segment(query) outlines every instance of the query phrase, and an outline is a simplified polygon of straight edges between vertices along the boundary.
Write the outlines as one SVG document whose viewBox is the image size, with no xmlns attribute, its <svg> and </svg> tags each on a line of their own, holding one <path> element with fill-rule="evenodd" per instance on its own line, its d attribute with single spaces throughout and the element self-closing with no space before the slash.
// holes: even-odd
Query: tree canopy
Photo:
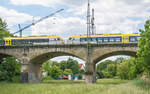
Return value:
<svg viewBox="0 0 150 94">
<path fill-rule="evenodd" d="M 150 20 L 147 20 L 144 26 L 145 28 L 145 30 L 140 30 L 141 34 L 140 32 L 140 37 L 141 37 L 138 44 L 139 49 L 137 53 L 138 59 L 139 59 L 141 64 L 139 65 L 142 66 L 143 66 L 144 70 L 145 71 L 150 74 Z"/>
<path fill-rule="evenodd" d="M 7 23 L 0 18 L 0 39 L 3 39 L 5 37 L 13 36 L 7 29 Z"/>
<path fill-rule="evenodd" d="M 20 74 L 21 70 L 20 72 L 21 68 L 21 66 L 20 62 L 18 62 L 15 58 L 11 57 L 7 57 L 6 59 L 5 57 L 0 65 L 0 80 L 4 80 L 11 81 L 13 77 L 14 77 Z"/>
</svg>

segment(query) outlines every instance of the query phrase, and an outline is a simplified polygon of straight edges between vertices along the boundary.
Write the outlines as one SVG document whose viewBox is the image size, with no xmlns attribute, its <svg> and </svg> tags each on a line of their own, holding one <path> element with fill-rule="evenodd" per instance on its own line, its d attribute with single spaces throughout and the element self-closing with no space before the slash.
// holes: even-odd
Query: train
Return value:
<svg viewBox="0 0 150 94">
<path fill-rule="evenodd" d="M 87 39 L 87 35 L 73 35 L 69 37 L 68 42 L 70 44 L 75 44 L 79 43 L 83 44 L 89 42 L 92 44 L 102 44 L 117 43 L 124 43 L 122 44 L 131 43 L 136 43 L 138 42 L 140 38 L 140 34 L 100 34 L 96 35 L 89 35 Z"/>
<path fill-rule="evenodd" d="M 64 44 L 64 42 L 62 38 L 59 37 L 61 36 L 31 36 L 29 37 L 9 37 L 5 38 L 2 40 L 0 40 L 0 46 L 22 46 L 37 45 L 51 45 L 54 44 L 52 45 L 60 44 Z"/>
<path fill-rule="evenodd" d="M 0 46 L 18 46 L 39 45 L 52 45 L 63 44 L 61 45 L 66 44 L 87 44 L 85 43 L 90 42 L 92 44 L 111 44 L 120 43 L 124 44 L 131 43 L 137 43 L 139 41 L 140 37 L 140 35 L 138 34 L 99 34 L 95 35 L 89 35 L 87 38 L 87 35 L 73 35 L 68 38 L 67 41 L 63 42 L 65 41 L 59 36 L 39 36 L 23 37 L 9 37 L 5 38 L 2 40 L 0 40 Z"/>
</svg>

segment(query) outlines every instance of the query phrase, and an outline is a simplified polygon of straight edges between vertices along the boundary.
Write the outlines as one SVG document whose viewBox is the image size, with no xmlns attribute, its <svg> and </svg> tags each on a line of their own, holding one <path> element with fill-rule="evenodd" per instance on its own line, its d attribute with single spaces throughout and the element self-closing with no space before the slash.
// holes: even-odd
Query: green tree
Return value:
<svg viewBox="0 0 150 94">
<path fill-rule="evenodd" d="M 63 73 L 64 75 L 68 76 L 69 75 L 73 75 L 72 70 L 70 69 L 65 69 Z"/>
<path fill-rule="evenodd" d="M 101 71 L 106 69 L 109 64 L 113 64 L 114 62 L 110 60 L 105 60 L 107 61 L 104 61 L 97 65 L 97 71 Z"/>
<path fill-rule="evenodd" d="M 112 77 L 116 75 L 116 62 L 109 60 L 105 60 L 107 61 L 104 61 L 97 65 L 98 78 L 104 77 L 108 78 Z"/>
<path fill-rule="evenodd" d="M 136 78 L 139 73 L 139 70 L 137 64 L 137 60 L 135 58 L 131 58 L 127 60 L 125 60 L 121 63 L 118 65 L 117 70 L 118 73 L 117 73 L 120 78 L 123 79 L 132 79 Z"/>
<path fill-rule="evenodd" d="M 74 74 L 78 74 L 79 73 L 79 69 L 78 62 L 77 61 L 70 58 L 67 60 L 67 69 L 71 69 L 73 73 Z"/>
<path fill-rule="evenodd" d="M 147 20 L 145 26 L 144 24 L 145 30 L 140 30 L 141 34 L 140 32 L 140 37 L 141 37 L 138 44 L 139 49 L 137 53 L 138 59 L 139 59 L 141 64 L 139 65 L 142 66 L 143 66 L 145 73 L 146 71 L 149 75 L 150 73 L 150 20 Z"/>
<path fill-rule="evenodd" d="M 108 72 L 110 77 L 112 77 L 116 76 L 117 66 L 116 64 L 109 64 L 107 67 L 107 72 Z"/>
<path fill-rule="evenodd" d="M 67 61 L 61 61 L 60 64 L 60 68 L 64 71 L 66 68 L 67 70 Z"/>
<path fill-rule="evenodd" d="M 20 62 L 18 62 L 15 58 L 11 57 L 8 57 L 4 59 L 0 65 L 0 80 L 4 80 L 11 81 L 13 77 L 18 76 L 16 75 L 20 75 L 20 70 L 21 66 Z"/>
<path fill-rule="evenodd" d="M 44 62 L 44 64 L 42 66 L 42 71 L 45 72 L 50 73 L 50 69 L 52 68 L 52 62 L 48 60 L 49 61 Z"/>
<path fill-rule="evenodd" d="M 47 72 L 49 76 L 54 77 L 52 78 L 57 79 L 59 76 L 60 75 L 62 74 L 62 70 L 60 68 L 58 63 L 57 62 L 53 62 L 49 60 L 45 62 L 42 66 L 42 70 L 43 72 Z"/>
<path fill-rule="evenodd" d="M 59 75 L 62 75 L 62 70 L 57 66 L 55 65 L 51 67 L 49 75 L 55 79 L 58 79 Z"/>
<path fill-rule="evenodd" d="M 7 23 L 0 18 L 0 39 L 3 39 L 5 37 L 14 36 L 8 31 L 7 30 Z"/>
<path fill-rule="evenodd" d="M 7 30 L 7 23 L 0 18 L 0 30 Z"/>
</svg>

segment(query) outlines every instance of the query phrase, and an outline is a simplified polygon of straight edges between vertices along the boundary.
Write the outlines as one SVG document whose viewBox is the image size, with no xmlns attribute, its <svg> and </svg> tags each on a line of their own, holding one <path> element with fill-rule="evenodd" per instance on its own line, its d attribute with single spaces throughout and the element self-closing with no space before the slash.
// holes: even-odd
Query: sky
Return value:
<svg viewBox="0 0 150 94">
<path fill-rule="evenodd" d="M 61 12 L 27 29 L 23 31 L 23 36 L 30 36 L 51 35 L 58 35 L 64 39 L 66 39 L 70 36 L 73 35 L 82 34 L 86 34 L 86 18 L 87 4 L 87 0 L 0 0 L 0 17 L 6 21 L 8 25 L 8 30 L 12 33 L 18 30 L 18 24 L 20 24 L 22 28 L 23 27 L 28 25 L 36 21 L 41 18 L 50 14 L 60 9 L 64 9 L 65 10 Z M 144 24 L 147 19 L 149 19 L 150 11 L 150 0 L 90 0 L 91 5 L 92 6 L 90 7 L 95 9 L 95 21 L 96 33 L 99 34 L 107 34 L 122 33 L 120 34 L 127 33 L 139 33 L 139 29 L 143 29 Z"/>
</svg>

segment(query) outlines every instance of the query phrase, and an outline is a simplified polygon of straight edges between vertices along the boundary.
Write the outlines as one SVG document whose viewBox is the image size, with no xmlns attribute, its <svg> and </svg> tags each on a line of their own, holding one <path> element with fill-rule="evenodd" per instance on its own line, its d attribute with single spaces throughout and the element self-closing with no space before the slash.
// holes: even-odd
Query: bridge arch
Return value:
<svg viewBox="0 0 150 94">
<path fill-rule="evenodd" d="M 46 52 L 48 53 L 44 53 L 32 58 L 31 59 L 29 62 L 30 63 L 34 63 L 35 64 L 36 63 L 41 64 L 46 61 L 53 58 L 61 56 L 72 56 L 78 58 L 82 60 L 84 60 L 84 58 L 80 57 L 70 53 L 64 52 Z"/>
<path fill-rule="evenodd" d="M 93 61 L 94 63 L 95 64 L 104 59 L 112 56 L 120 55 L 124 55 L 129 56 L 136 57 L 136 52 L 134 51 L 113 51 L 111 52 L 105 53 L 102 55 L 98 56 L 98 58 L 97 58 Z"/>
<path fill-rule="evenodd" d="M 76 57 L 82 60 L 84 60 L 84 59 L 80 57 L 70 53 L 58 51 L 56 52 L 48 52 L 37 55 L 32 58 L 31 57 L 28 63 L 29 66 L 28 67 L 29 79 L 30 77 L 29 82 L 37 82 L 41 81 L 42 76 L 42 72 L 41 68 L 43 63 L 48 60 L 59 56 L 71 56 Z"/>
</svg>

